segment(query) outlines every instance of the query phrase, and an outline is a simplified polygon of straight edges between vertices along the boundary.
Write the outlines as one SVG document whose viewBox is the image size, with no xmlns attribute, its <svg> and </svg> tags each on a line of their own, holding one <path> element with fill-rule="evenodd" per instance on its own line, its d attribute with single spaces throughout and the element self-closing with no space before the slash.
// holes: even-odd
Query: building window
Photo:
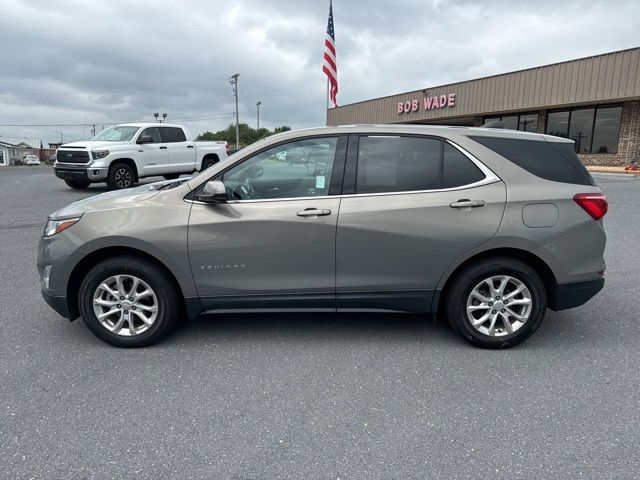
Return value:
<svg viewBox="0 0 640 480">
<path fill-rule="evenodd" d="M 591 108 L 586 109 L 577 109 L 572 111 L 571 113 L 569 125 L 569 138 L 575 140 L 575 149 L 576 153 L 590 153 L 590 149 L 592 133 L 592 129 L 595 109 Z"/>
<path fill-rule="evenodd" d="M 555 112 L 549 112 L 547 119 L 547 128 L 546 133 L 551 135 L 568 138 L 569 115 L 569 111 L 557 111 Z"/>
<path fill-rule="evenodd" d="M 592 145 L 592 153 L 617 153 L 622 107 L 618 106 L 619 107 L 598 108 L 596 112 Z"/>
<path fill-rule="evenodd" d="M 621 106 L 608 107 L 575 108 L 569 110 L 549 112 L 547 119 L 547 134 L 568 138 L 574 140 L 576 153 L 617 153 L 617 148 L 622 110 Z"/>
<path fill-rule="evenodd" d="M 490 117 L 485 117 L 484 124 L 486 124 L 495 121 L 500 121 L 504 123 L 504 128 L 507 129 L 517 130 L 529 132 L 537 132 L 538 117 L 537 113 L 529 113 L 527 114 L 521 114 Z"/>
<path fill-rule="evenodd" d="M 538 113 L 532 114 L 523 114 L 519 116 L 518 130 L 535 133 L 537 131 L 538 119 Z"/>
</svg>

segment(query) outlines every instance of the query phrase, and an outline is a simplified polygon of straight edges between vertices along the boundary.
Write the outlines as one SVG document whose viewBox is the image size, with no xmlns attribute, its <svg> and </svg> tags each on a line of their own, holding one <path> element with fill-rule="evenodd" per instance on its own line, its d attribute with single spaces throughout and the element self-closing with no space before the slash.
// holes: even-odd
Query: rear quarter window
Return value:
<svg viewBox="0 0 640 480">
<path fill-rule="evenodd" d="M 445 142 L 443 154 L 443 167 L 442 184 L 441 188 L 453 188 L 472 184 L 482 180 L 486 177 L 477 166 L 459 150 Z"/>
<path fill-rule="evenodd" d="M 557 143 L 535 140 L 489 137 L 471 136 L 470 138 L 488 148 L 536 176 L 548 180 L 565 183 L 585 185 L 594 185 L 593 179 L 574 152 L 572 158 L 567 158 L 572 145 L 565 143 Z"/>
</svg>

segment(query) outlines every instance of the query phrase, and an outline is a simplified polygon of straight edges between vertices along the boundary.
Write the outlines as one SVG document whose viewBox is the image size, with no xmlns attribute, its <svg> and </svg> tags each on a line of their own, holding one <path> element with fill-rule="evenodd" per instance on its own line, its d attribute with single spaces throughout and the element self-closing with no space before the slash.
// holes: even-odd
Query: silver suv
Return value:
<svg viewBox="0 0 640 480">
<path fill-rule="evenodd" d="M 547 307 L 557 311 L 582 305 L 603 288 L 605 236 L 602 219 L 607 210 L 606 198 L 575 154 L 573 141 L 545 135 L 483 128 L 369 125 L 315 129 L 289 132 L 262 140 L 197 176 L 98 195 L 74 203 L 51 215 L 39 245 L 37 262 L 45 301 L 64 317 L 74 319 L 80 315 L 94 334 L 104 341 L 120 347 L 146 346 L 164 337 L 179 319 L 206 313 L 237 311 L 383 311 L 440 314 L 465 338 L 480 347 L 503 348 L 521 343 L 539 327 Z"/>
</svg>

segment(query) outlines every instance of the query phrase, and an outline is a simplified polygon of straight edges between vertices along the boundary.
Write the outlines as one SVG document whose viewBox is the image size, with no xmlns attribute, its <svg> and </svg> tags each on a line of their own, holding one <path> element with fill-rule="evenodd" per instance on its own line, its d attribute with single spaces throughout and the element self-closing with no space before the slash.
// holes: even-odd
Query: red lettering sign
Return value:
<svg viewBox="0 0 640 480">
<path fill-rule="evenodd" d="M 455 107 L 456 101 L 456 93 L 451 93 L 447 94 L 443 94 L 438 96 L 424 97 L 422 103 L 422 109 L 426 111 L 434 109 L 449 108 Z M 413 100 L 408 100 L 404 102 L 398 102 L 397 107 L 397 113 L 400 114 L 420 111 L 420 101 L 416 99 Z"/>
</svg>

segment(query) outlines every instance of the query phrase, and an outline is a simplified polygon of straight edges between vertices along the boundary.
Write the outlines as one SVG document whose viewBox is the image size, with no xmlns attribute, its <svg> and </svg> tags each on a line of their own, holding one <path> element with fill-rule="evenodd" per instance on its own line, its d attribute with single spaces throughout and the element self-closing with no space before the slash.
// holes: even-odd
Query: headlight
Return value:
<svg viewBox="0 0 640 480">
<path fill-rule="evenodd" d="M 80 217 L 73 218 L 58 220 L 48 220 L 43 234 L 44 237 L 48 237 L 54 235 L 63 231 L 70 227 L 79 221 Z"/>
<path fill-rule="evenodd" d="M 92 158 L 95 159 L 100 159 L 105 157 L 110 154 L 109 150 L 97 150 L 92 152 Z"/>
</svg>

